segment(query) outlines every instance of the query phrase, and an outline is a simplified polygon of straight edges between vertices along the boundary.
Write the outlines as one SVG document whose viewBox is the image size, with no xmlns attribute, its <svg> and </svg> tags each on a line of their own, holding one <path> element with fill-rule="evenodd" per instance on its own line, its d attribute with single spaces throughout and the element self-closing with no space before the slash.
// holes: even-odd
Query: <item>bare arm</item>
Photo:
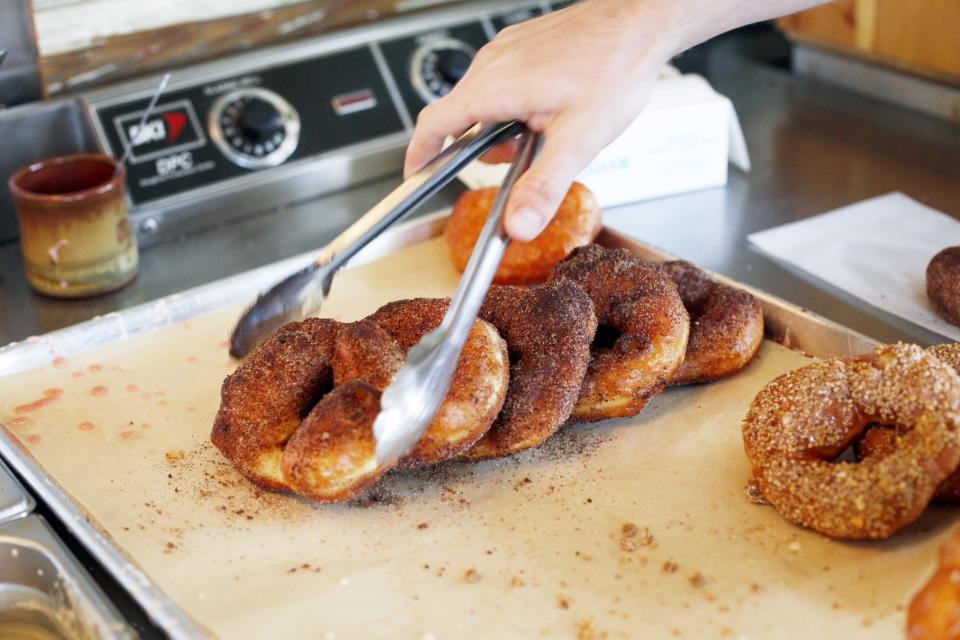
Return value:
<svg viewBox="0 0 960 640">
<path fill-rule="evenodd" d="M 826 0 L 584 0 L 574 6 L 506 29 L 480 51 L 465 76 L 449 95 L 423 109 L 407 153 L 405 170 L 409 173 L 426 163 L 440 148 L 447 135 L 457 135 L 475 123 L 518 119 L 544 134 L 544 145 L 539 158 L 516 186 L 509 202 L 505 224 L 510 235 L 521 241 L 535 238 L 549 221 L 576 175 L 629 125 L 644 106 L 660 67 L 675 55 L 711 37 L 737 27 L 823 4 Z"/>
</svg>

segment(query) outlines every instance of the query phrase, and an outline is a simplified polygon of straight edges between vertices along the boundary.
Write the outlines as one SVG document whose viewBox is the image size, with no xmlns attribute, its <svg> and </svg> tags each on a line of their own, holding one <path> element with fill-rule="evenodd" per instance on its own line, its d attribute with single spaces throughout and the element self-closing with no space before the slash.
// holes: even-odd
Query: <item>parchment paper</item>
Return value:
<svg viewBox="0 0 960 640">
<path fill-rule="evenodd" d="M 960 328 L 944 321 L 930 307 L 926 294 L 926 268 L 933 256 L 945 247 L 960 245 L 960 221 L 924 205 L 901 193 L 891 193 L 801 221 L 749 235 L 748 240 L 765 253 L 794 265 L 876 307 L 960 342 Z"/>
<path fill-rule="evenodd" d="M 236 365 L 227 358 L 224 340 L 239 310 L 239 306 L 123 342 L 97 352 L 0 380 L 0 419 L 44 466 L 190 615 L 221 638 L 725 638 L 901 638 L 904 605 L 934 565 L 935 552 L 956 516 L 953 510 L 931 509 L 920 522 L 885 543 L 846 544 L 791 526 L 770 508 L 749 503 L 743 494 L 749 471 L 741 445 L 740 422 L 752 397 L 766 381 L 809 360 L 769 342 L 755 362 L 738 376 L 713 385 L 667 390 L 636 418 L 568 428 L 539 450 L 484 464 L 448 464 L 430 472 L 391 475 L 362 500 L 342 506 L 317 506 L 295 497 L 259 492 L 238 476 L 207 441 L 223 377 Z M 326 311 L 343 320 L 357 319 L 388 300 L 417 295 L 450 294 L 457 280 L 439 241 L 431 241 L 342 274 Z M 60 398 L 28 412 L 16 408 L 44 398 L 46 389 L 62 389 Z"/>
</svg>

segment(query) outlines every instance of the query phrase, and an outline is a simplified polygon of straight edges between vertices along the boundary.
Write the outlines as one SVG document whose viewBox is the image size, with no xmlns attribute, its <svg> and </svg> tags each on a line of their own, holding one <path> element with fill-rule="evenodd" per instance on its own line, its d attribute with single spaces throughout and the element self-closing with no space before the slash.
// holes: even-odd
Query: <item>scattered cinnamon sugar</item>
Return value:
<svg viewBox="0 0 960 640">
<path fill-rule="evenodd" d="M 31 425 L 34 421 L 30 418 L 25 416 L 21 416 L 12 419 L 9 424 L 14 427 L 23 426 Z"/>
<path fill-rule="evenodd" d="M 423 530 L 427 529 L 429 525 L 425 522 L 422 522 L 417 525 L 417 529 L 419 530 Z"/>
<path fill-rule="evenodd" d="M 27 442 L 34 445 L 38 444 L 42 440 L 41 436 L 35 434 L 31 434 L 26 436 Z"/>
<path fill-rule="evenodd" d="M 700 588 L 704 587 L 707 583 L 706 579 L 700 572 L 696 572 L 688 578 L 690 585 L 696 588 Z"/>
<path fill-rule="evenodd" d="M 94 429 L 94 424 L 85 420 L 78 425 L 78 429 L 84 431 L 90 431 Z"/>
<path fill-rule="evenodd" d="M 64 357 L 55 357 L 51 363 L 53 367 L 59 369 L 64 367 L 68 363 Z"/>
<path fill-rule="evenodd" d="M 518 576 L 513 576 L 511 580 L 510 586 L 514 588 L 518 588 L 524 586 L 524 581 Z"/>
<path fill-rule="evenodd" d="M 478 582 L 480 578 L 479 573 L 473 568 L 469 568 L 464 574 L 464 581 L 470 584 Z"/>
<path fill-rule="evenodd" d="M 628 538 L 633 537 L 637 535 L 638 531 L 637 527 L 632 523 L 628 522 L 623 525 L 621 531 L 624 537 Z"/>
<path fill-rule="evenodd" d="M 103 370 L 103 366 L 99 364 L 93 364 L 88 367 L 88 371 L 91 373 L 97 373 L 102 371 Z"/>
<path fill-rule="evenodd" d="M 183 461 L 185 458 L 185 452 L 182 450 L 173 450 L 165 452 L 165 458 L 169 464 L 176 464 Z"/>
<path fill-rule="evenodd" d="M 677 563 L 670 561 L 665 561 L 661 567 L 661 572 L 667 574 L 671 574 L 676 573 L 679 567 Z"/>
<path fill-rule="evenodd" d="M 769 504 L 763 496 L 759 486 L 755 480 L 751 479 L 745 487 L 745 494 L 749 502 L 753 504 L 765 506 Z"/>
<path fill-rule="evenodd" d="M 126 391 L 132 393 L 139 391 L 139 387 L 135 384 L 127 384 L 125 388 Z"/>
<path fill-rule="evenodd" d="M 565 610 L 570 608 L 570 600 L 567 598 L 562 596 L 558 598 L 557 605 L 560 608 Z"/>
<path fill-rule="evenodd" d="M 584 618 L 577 623 L 576 630 L 576 640 L 602 640 L 608 637 L 606 632 L 596 630 L 592 618 Z"/>
<path fill-rule="evenodd" d="M 103 385 L 97 385 L 90 390 L 90 395 L 97 397 L 102 397 L 107 395 L 109 391 L 107 387 Z"/>
</svg>

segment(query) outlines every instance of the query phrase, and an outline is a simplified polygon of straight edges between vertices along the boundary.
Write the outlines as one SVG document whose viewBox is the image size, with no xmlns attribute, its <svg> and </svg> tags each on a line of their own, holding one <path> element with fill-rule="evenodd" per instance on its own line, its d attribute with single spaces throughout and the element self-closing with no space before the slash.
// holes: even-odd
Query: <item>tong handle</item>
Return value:
<svg viewBox="0 0 960 640">
<path fill-rule="evenodd" d="M 487 220 L 482 230 L 442 323 L 441 327 L 448 330 L 448 340 L 462 347 L 492 282 L 509 242 L 503 223 L 507 200 L 518 179 L 531 165 L 539 148 L 541 136 L 524 129 L 519 147 L 502 185 L 499 190 Z"/>
<path fill-rule="evenodd" d="M 325 247 L 315 262 L 316 266 L 326 266 L 332 273 L 342 267 L 358 252 L 387 228 L 412 213 L 420 204 L 439 191 L 470 163 L 492 147 L 519 133 L 523 125 L 515 120 L 487 125 L 477 124 L 462 135 L 420 170 L 411 175 L 398 187 Z"/>
</svg>

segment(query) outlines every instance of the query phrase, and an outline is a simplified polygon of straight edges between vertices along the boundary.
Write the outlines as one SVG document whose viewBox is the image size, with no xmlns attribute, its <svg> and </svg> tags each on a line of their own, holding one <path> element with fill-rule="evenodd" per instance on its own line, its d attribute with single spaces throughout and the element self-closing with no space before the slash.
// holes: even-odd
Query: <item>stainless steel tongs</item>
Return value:
<svg viewBox="0 0 960 640">
<path fill-rule="evenodd" d="M 285 279 L 261 295 L 243 315 L 234 329 L 230 342 L 230 352 L 235 358 L 244 356 L 280 326 L 288 322 L 300 320 L 318 311 L 329 292 L 335 274 L 354 256 L 388 227 L 404 218 L 454 178 L 459 171 L 490 148 L 520 133 L 525 127 L 516 121 L 485 125 L 475 125 L 420 170 L 409 177 L 396 189 L 327 245 L 311 265 Z"/>
<path fill-rule="evenodd" d="M 439 327 L 425 336 L 408 352 L 406 364 L 381 396 L 381 409 L 372 428 L 376 439 L 376 454 L 380 464 L 391 464 L 417 443 L 435 416 L 447 392 L 461 352 L 508 244 L 509 240 L 503 227 L 503 216 L 508 196 L 516 181 L 534 160 L 539 144 L 539 136 L 525 130 L 521 136 L 520 145 L 446 313 Z"/>
</svg>

